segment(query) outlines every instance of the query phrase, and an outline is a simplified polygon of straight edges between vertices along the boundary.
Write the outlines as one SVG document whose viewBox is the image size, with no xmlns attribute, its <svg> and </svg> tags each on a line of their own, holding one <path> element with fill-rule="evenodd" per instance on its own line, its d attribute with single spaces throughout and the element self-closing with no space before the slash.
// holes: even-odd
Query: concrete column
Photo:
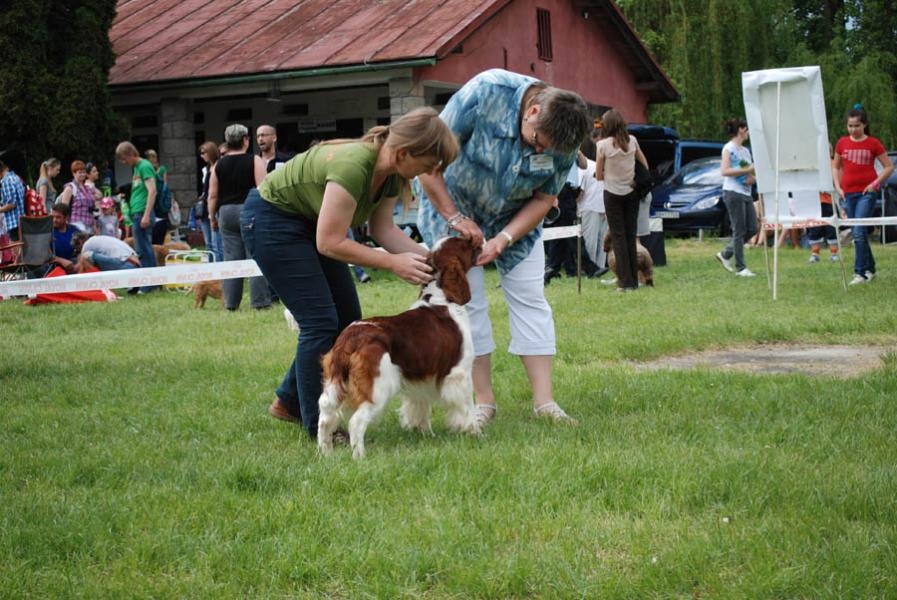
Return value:
<svg viewBox="0 0 897 600">
<path fill-rule="evenodd" d="M 182 220 L 186 218 L 189 209 L 195 201 L 197 185 L 196 178 L 196 154 L 192 101 L 174 98 L 163 98 L 161 102 L 161 129 L 159 155 L 160 161 L 167 169 L 169 186 L 183 212 Z"/>
<path fill-rule="evenodd" d="M 425 106 L 425 102 L 423 85 L 409 77 L 402 77 L 389 80 L 390 110 L 391 121 L 393 121 L 415 108 Z"/>
</svg>

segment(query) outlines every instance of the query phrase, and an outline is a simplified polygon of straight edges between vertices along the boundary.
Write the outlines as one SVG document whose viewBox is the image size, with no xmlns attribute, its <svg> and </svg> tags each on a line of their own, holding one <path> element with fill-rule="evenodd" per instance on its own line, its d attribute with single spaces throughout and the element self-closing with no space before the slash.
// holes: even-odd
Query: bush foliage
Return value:
<svg viewBox="0 0 897 600">
<path fill-rule="evenodd" d="M 116 12 L 116 0 L 8 0 L 0 12 L 0 56 L 4 56 L 4 65 L 0 72 L 0 147 L 19 149 L 29 170 L 19 174 L 30 180 L 36 179 L 38 163 L 51 156 L 59 157 L 65 166 L 72 159 L 95 160 L 111 155 L 115 144 L 124 134 L 123 121 L 113 112 L 107 84 L 108 73 L 115 61 L 108 33 Z"/>
</svg>

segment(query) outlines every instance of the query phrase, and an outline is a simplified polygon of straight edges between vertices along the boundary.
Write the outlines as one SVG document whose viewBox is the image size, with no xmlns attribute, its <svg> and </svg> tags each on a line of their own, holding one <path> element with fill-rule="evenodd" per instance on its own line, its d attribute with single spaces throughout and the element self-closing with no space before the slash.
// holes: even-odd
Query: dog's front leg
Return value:
<svg viewBox="0 0 897 600">
<path fill-rule="evenodd" d="M 457 369 L 446 378 L 441 389 L 441 395 L 447 406 L 446 420 L 449 428 L 455 431 L 462 431 L 476 435 L 480 434 L 480 428 L 476 419 L 471 378 L 467 373 Z"/>
</svg>

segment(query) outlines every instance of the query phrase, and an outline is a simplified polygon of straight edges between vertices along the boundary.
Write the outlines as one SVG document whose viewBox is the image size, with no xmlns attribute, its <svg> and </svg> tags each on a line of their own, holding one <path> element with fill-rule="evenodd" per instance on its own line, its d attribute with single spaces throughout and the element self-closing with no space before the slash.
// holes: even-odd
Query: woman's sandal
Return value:
<svg viewBox="0 0 897 600">
<path fill-rule="evenodd" d="M 578 425 L 578 421 L 568 415 L 556 402 L 553 401 L 534 408 L 534 414 L 539 417 L 549 418 L 557 422 L 563 422 L 572 425 Z"/>
<path fill-rule="evenodd" d="M 475 420 L 477 424 L 481 428 L 487 424 L 495 418 L 497 411 L 497 406 L 494 404 L 475 404 Z"/>
</svg>

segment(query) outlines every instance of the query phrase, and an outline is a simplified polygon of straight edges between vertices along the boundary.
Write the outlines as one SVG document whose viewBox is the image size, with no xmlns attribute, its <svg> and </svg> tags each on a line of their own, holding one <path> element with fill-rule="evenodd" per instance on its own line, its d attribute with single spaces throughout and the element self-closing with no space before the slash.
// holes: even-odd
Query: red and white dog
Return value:
<svg viewBox="0 0 897 600">
<path fill-rule="evenodd" d="M 354 322 L 339 335 L 331 351 L 323 357 L 324 387 L 319 403 L 318 446 L 325 455 L 332 452 L 332 435 L 342 417 L 349 417 L 348 430 L 354 458 L 362 458 L 365 452 L 364 437 L 367 428 L 382 412 L 391 396 L 402 395 L 401 420 L 402 427 L 431 433 L 431 407 L 438 399 L 445 403 L 447 423 L 451 429 L 478 434 L 479 428 L 475 418 L 471 377 L 474 355 L 469 320 L 464 306 L 471 298 L 466 272 L 474 265 L 480 249 L 468 240 L 451 237 L 437 241 L 427 260 L 434 270 L 434 280 L 422 287 L 418 300 L 408 310 L 393 317 L 378 317 Z"/>
</svg>

